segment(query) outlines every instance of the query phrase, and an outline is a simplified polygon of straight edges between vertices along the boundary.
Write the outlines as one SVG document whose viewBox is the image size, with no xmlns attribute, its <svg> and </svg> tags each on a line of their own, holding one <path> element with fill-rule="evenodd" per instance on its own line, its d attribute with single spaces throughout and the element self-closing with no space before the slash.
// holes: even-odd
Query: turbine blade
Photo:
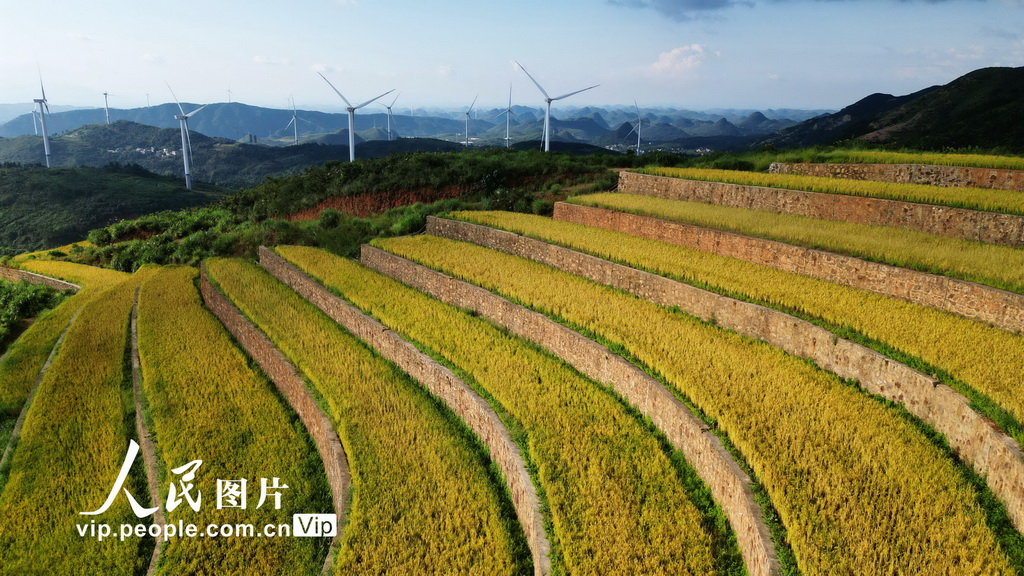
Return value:
<svg viewBox="0 0 1024 576">
<path fill-rule="evenodd" d="M 467 110 L 467 114 L 472 111 L 478 98 L 478 95 L 476 95 L 470 106 L 468 112 Z"/>
<path fill-rule="evenodd" d="M 181 115 L 185 115 L 185 113 L 181 105 L 169 84 L 165 80 L 165 83 L 172 94 L 172 96 L 178 106 L 181 113 Z"/>
<path fill-rule="evenodd" d="M 639 110 L 636 100 L 634 100 L 634 103 L 635 107 L 638 117 L 638 121 L 642 121 L 642 117 Z"/>
<path fill-rule="evenodd" d="M 513 86 L 511 82 L 510 83 L 508 107 L 509 112 L 511 110 L 512 94 L 512 90 Z"/>
<path fill-rule="evenodd" d="M 576 94 L 598 87 L 600 85 L 595 85 L 590 87 L 579 90 L 572 92 L 553 98 L 551 100 L 558 100 L 563 99 Z"/>
<path fill-rule="evenodd" d="M 292 125 L 295 121 L 295 117 L 294 116 L 284 128 L 285 129 L 286 129 L 292 126 Z"/>
<path fill-rule="evenodd" d="M 353 107 L 355 109 L 359 109 L 366 106 L 371 103 L 388 94 L 395 91 L 395 89 L 392 89 L 374 98 L 364 102 L 358 105 Z"/>
<path fill-rule="evenodd" d="M 318 72 L 318 73 L 339 96 L 345 102 L 348 107 L 352 107 L 351 103 L 347 100 L 344 96 L 322 73 Z"/>
<path fill-rule="evenodd" d="M 545 98 L 551 98 L 548 94 L 544 89 L 529 73 L 523 66 L 516 61 L 516 65 L 526 74 L 537 87 L 541 92 Z"/>
<path fill-rule="evenodd" d="M 200 107 L 190 113 L 185 115 L 188 119 L 189 118 L 196 114 L 203 109 L 208 106 L 208 104 Z"/>
<path fill-rule="evenodd" d="M 195 158 L 192 150 L 189 128 L 188 130 L 187 119 L 185 122 L 185 131 L 186 139 L 189 151 L 190 158 Z"/>
<path fill-rule="evenodd" d="M 392 102 L 392 104 L 388 106 L 389 109 L 394 105 L 398 98 L 401 94 L 401 92 L 399 92 L 395 97 Z"/>
</svg>

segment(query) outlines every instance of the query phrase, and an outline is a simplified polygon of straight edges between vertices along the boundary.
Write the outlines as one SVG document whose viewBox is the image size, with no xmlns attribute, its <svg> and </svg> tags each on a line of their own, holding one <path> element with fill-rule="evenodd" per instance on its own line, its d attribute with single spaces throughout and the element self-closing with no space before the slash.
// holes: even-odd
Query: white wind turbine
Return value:
<svg viewBox="0 0 1024 576">
<path fill-rule="evenodd" d="M 550 116 L 551 104 L 553 101 L 560 100 L 579 93 L 589 90 L 598 86 L 596 85 L 555 97 L 550 97 L 544 89 L 529 73 L 523 66 L 516 61 L 515 64 L 531 79 L 545 97 L 546 107 L 543 138 L 544 142 L 544 148 L 545 152 L 550 151 Z"/>
<path fill-rule="evenodd" d="M 465 113 L 466 117 L 465 127 L 465 140 L 464 145 L 468 148 L 470 144 L 469 137 L 469 127 L 470 117 L 476 101 L 478 98 L 478 94 L 474 99 L 469 108 Z"/>
<path fill-rule="evenodd" d="M 339 96 L 345 102 L 347 106 L 349 130 L 349 142 L 350 162 L 355 162 L 355 132 L 354 134 L 355 114 L 356 110 L 366 106 L 384 96 L 394 91 L 394 89 L 388 91 L 372 99 L 357 105 L 353 106 L 322 73 L 317 72 Z"/>
<path fill-rule="evenodd" d="M 51 155 L 50 146 L 46 124 L 46 115 L 49 111 L 42 80 L 40 75 L 41 98 L 33 100 L 38 106 L 38 110 L 40 117 L 40 123 L 42 132 L 46 167 L 49 168 L 51 165 Z"/>
<path fill-rule="evenodd" d="M 387 109 L 388 123 L 388 142 L 392 141 L 392 133 L 393 113 L 392 108 L 397 100 L 401 93 L 398 93 L 395 97 L 390 105 L 386 105 L 382 103 L 377 103 L 379 104 Z"/>
<path fill-rule="evenodd" d="M 637 143 L 636 154 L 637 156 L 641 155 L 641 128 L 643 119 L 641 115 L 637 104 L 634 99 L 634 103 L 638 118 L 638 122 L 637 123 L 626 136 L 627 137 L 635 131 L 637 134 Z"/>
<path fill-rule="evenodd" d="M 39 135 L 39 132 L 37 116 L 37 111 L 34 105 L 31 110 L 31 114 L 33 122 L 34 131 L 34 135 Z"/>
<path fill-rule="evenodd" d="M 108 98 L 109 92 L 103 92 L 104 100 L 104 104 L 106 123 L 108 125 L 110 125 L 110 118 L 109 111 Z"/>
<path fill-rule="evenodd" d="M 293 97 L 289 97 L 293 108 L 293 115 L 289 123 L 285 127 L 286 130 L 289 127 L 293 127 L 294 131 L 294 136 L 293 143 L 297 145 L 298 143 L 298 119 L 296 105 Z"/>
<path fill-rule="evenodd" d="M 175 115 L 175 119 L 179 120 L 181 132 L 183 157 L 186 188 L 192 190 L 191 175 L 191 147 L 188 126 L 188 119 L 193 116 L 208 105 L 203 105 L 187 114 L 184 111 L 181 105 L 169 84 L 167 84 L 181 113 L 180 115 Z"/>
</svg>

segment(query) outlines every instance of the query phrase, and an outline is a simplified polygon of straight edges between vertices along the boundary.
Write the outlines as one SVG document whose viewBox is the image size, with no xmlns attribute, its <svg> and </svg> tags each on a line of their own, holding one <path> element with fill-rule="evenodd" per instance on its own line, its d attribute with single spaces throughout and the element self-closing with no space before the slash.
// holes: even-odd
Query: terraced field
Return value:
<svg viewBox="0 0 1024 576">
<path fill-rule="evenodd" d="M 382 268 L 395 279 L 315 248 L 279 245 L 263 266 L 232 258 L 205 262 L 210 285 L 191 267 L 145 267 L 133 275 L 36 258 L 12 260 L 25 269 L 83 287 L 33 324 L 0 361 L 0 574 L 481 574 L 1024 575 L 1024 387 L 1024 335 L 957 314 L 993 292 L 945 292 L 914 302 L 730 257 L 719 240 L 692 248 L 545 217 L 499 212 L 462 212 L 450 217 L 477 224 L 474 235 L 439 237 L 463 224 L 431 222 L 428 234 L 372 242 L 406 264 Z M 903 267 L 930 271 L 1024 292 L 1024 250 L 942 238 L 889 226 L 874 227 L 655 198 L 602 193 L 572 201 L 770 239 L 781 247 L 816 247 L 815 259 L 838 263 L 841 253 L 890 264 L 879 279 L 924 294 L 938 285 L 900 274 Z M 543 319 L 528 326 L 597 340 L 604 356 L 643 370 L 664 397 L 697 415 L 695 431 L 676 431 L 648 400 L 616 395 L 610 373 L 570 367 L 568 352 L 523 333 L 520 313 Z M 339 537 L 107 538 L 84 536 L 75 525 L 257 525 L 292 525 L 293 514 L 340 513 Z M 831 193 L 895 198 L 944 207 L 1024 212 L 1018 193 L 824 180 L 806 186 Z M 743 492 L 760 503 L 745 530 L 763 530 L 771 554 L 751 555 L 733 525 L 728 494 Z M 729 478 L 706 473 L 705 453 L 676 449 L 706 432 L 724 442 Z M 679 173 L 689 178 L 796 187 L 797 178 L 706 171 Z M 427 295 L 446 290 L 488 299 L 506 318 L 457 308 Z M 652 296 L 656 280 L 720 293 L 665 303 Z M 248 506 L 221 506 L 222 479 L 249 480 Z M 1019 159 L 921 156 L 910 160 L 1019 167 Z M 124 491 L 109 492 L 127 451 L 138 440 L 144 455 L 124 471 Z M 281 506 L 259 505 L 261 478 L 281 480 Z M 850 382 L 805 359 L 808 348 L 832 355 L 822 365 L 866 381 Z M 989 306 L 993 315 L 1024 317 L 1011 294 Z M 455 397 L 488 411 L 495 427 L 481 427 Z M 132 307 L 136 310 L 138 370 L 132 370 Z M 521 476 L 512 479 L 502 446 L 512 447 Z M 179 466 L 202 459 L 189 488 Z M 332 440 L 346 462 L 343 473 L 330 465 Z M 340 306 L 367 322 L 357 329 L 341 318 Z M 195 511 L 182 490 L 203 496 Z M 864 161 L 905 161 L 904 156 L 866 157 Z M 412 277 L 414 269 L 430 275 L 432 285 Z M 236 312 L 230 321 L 214 297 Z M 409 353 L 399 360 L 388 341 Z M 949 443 L 930 426 L 950 431 Z"/>
</svg>

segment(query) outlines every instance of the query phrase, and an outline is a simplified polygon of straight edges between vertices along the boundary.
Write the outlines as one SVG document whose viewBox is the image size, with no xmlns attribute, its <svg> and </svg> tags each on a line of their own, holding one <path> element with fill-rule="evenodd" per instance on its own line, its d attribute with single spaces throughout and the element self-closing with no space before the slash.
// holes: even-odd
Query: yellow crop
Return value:
<svg viewBox="0 0 1024 576">
<path fill-rule="evenodd" d="M 193 267 L 158 268 L 141 287 L 139 296 L 138 339 L 144 390 L 162 476 L 160 486 L 164 505 L 170 483 L 181 479 L 169 471 L 196 459 L 204 461 L 196 473 L 195 488 L 204 495 L 198 514 L 186 504 L 167 514 L 167 523 L 182 521 L 199 525 L 249 523 L 262 527 L 267 524 L 291 524 L 293 513 L 331 513 L 330 493 L 314 447 L 297 432 L 290 413 L 267 380 L 256 374 L 215 317 L 204 309 L 195 285 L 197 271 Z M 220 575 L 285 574 L 317 574 L 326 555 L 327 541 L 314 538 L 238 538 L 177 538 L 169 540 L 161 555 L 159 574 L 172 575 L 201 572 Z M 216 507 L 217 479 L 247 479 L 247 509 Z M 257 509 L 261 479 L 278 477 L 288 488 L 282 492 L 280 511 L 269 504 Z"/>
<path fill-rule="evenodd" d="M 938 236 L 910 230 L 818 219 L 700 203 L 669 200 L 645 196 L 605 193 L 572 198 L 573 203 L 629 212 L 713 228 L 856 256 L 867 259 L 947 275 L 1016 291 L 1024 292 L 1024 250 Z"/>
<path fill-rule="evenodd" d="M 346 449 L 353 476 L 353 498 L 341 549 L 335 561 L 336 575 L 375 574 L 510 574 L 518 572 L 512 549 L 515 538 L 499 512 L 499 488 L 490 479 L 480 455 L 449 416 L 444 415 L 424 390 L 389 366 L 298 295 L 254 265 L 235 260 L 208 261 L 209 273 L 232 300 L 248 315 L 302 371 L 322 399 Z"/>
<path fill-rule="evenodd" d="M 428 236 L 375 241 L 378 246 L 491 289 L 536 309 L 596 333 L 621 346 L 658 373 L 718 423 L 751 465 L 778 509 L 803 574 L 889 575 L 894 574 L 1012 574 L 971 489 L 949 461 L 917 428 L 877 402 L 831 375 L 762 343 L 752 341 L 643 300 L 539 264 L 482 247 Z"/>
<path fill-rule="evenodd" d="M 108 269 L 61 261 L 30 260 L 22 263 L 20 267 L 26 270 L 40 274 L 50 276 L 85 287 L 105 287 L 128 278 L 129 274 Z"/>
<path fill-rule="evenodd" d="M 577 575 L 614 574 L 706 574 L 715 573 L 709 536 L 700 525 L 699 513 L 684 492 L 668 458 L 650 434 L 610 395 L 554 358 L 476 318 L 349 261 L 315 249 L 280 246 L 279 253 L 387 325 L 443 357 L 469 375 L 521 425 L 527 437 L 527 447 L 548 500 L 553 528 L 552 541 L 560 547 L 565 573 Z"/>
<path fill-rule="evenodd" d="M 928 185 L 845 179 L 785 174 L 775 174 L 714 169 L 653 167 L 642 169 L 643 173 L 695 180 L 836 194 L 883 198 L 903 201 L 952 206 L 980 210 L 1024 214 L 1024 195 L 1018 192 L 983 188 L 953 188 Z"/>
<path fill-rule="evenodd" d="M 869 150 L 838 150 L 821 154 L 818 161 L 827 162 L 906 164 L 923 164 L 983 167 L 1024 170 L 1024 158 L 1019 157 L 975 154 L 952 154 L 917 152 L 892 152 Z"/>
<path fill-rule="evenodd" d="M 46 573 L 68 575 L 110 574 L 136 574 L 145 564 L 138 541 L 97 540 L 79 536 L 74 524 L 89 524 L 90 520 L 114 524 L 141 522 L 131 511 L 125 497 L 120 497 L 102 516 L 82 516 L 78 513 L 98 509 L 106 498 L 122 464 L 132 430 L 129 376 L 124 369 L 130 313 L 135 289 L 148 273 L 141 272 L 99 294 L 81 310 L 38 390 L 27 417 L 13 458 L 9 478 L 0 498 L 0 574 Z M 142 499 L 145 487 L 132 476 L 126 488 Z"/>
<path fill-rule="evenodd" d="M 850 327 L 867 336 L 946 371 L 956 378 L 991 398 L 1019 421 L 1024 423 L 1024 384 L 1019 376 L 1024 373 L 1024 338 L 963 317 L 888 297 L 709 253 L 614 232 L 531 216 L 506 213 L 460 212 L 463 219 L 514 231 L 685 281 L 702 283 L 776 307 L 819 319 L 838 327 Z"/>
</svg>

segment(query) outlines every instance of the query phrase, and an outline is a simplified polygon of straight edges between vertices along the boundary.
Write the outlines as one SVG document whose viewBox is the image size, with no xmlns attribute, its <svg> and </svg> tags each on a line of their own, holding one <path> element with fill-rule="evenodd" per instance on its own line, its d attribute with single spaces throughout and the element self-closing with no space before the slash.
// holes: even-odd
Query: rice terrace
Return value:
<svg viewBox="0 0 1024 576">
<path fill-rule="evenodd" d="M 30 323 L 15 324 L 0 365 L 4 452 L 0 472 L 0 553 L 4 572 L 137 574 L 374 574 L 1020 574 L 1024 568 L 1024 391 L 1019 376 L 1024 370 L 1024 211 L 1011 184 L 1024 182 L 1024 162 L 1010 157 L 834 151 L 828 164 L 774 162 L 768 171 L 647 167 L 607 176 L 599 166 L 569 162 L 531 196 L 539 214 L 491 209 L 502 201 L 440 200 L 346 244 L 310 233 L 372 225 L 327 207 L 315 218 L 234 232 L 228 250 L 200 252 L 189 261 L 142 256 L 162 234 L 184 245 L 197 233 L 173 229 L 206 209 L 192 209 L 161 224 L 148 217 L 91 233 L 92 242 L 7 259 L 4 284 L 51 295 Z M 149 526 L 286 527 L 301 514 L 336 516 L 335 531 L 308 538 L 227 537 L 187 538 Z M 238 505 L 223 482 L 247 480 L 248 507 Z M 929 183 L 893 182 L 890 160 Z M 108 507 L 76 529 L 65 522 L 108 500 Z M 251 253 L 240 248 L 237 234 L 266 245 Z M 512 162 L 516 156 L 484 154 L 479 162 Z M 107 494 L 119 468 L 122 493 Z M 410 230 L 399 223 L 411 214 L 422 225 Z"/>
</svg>

